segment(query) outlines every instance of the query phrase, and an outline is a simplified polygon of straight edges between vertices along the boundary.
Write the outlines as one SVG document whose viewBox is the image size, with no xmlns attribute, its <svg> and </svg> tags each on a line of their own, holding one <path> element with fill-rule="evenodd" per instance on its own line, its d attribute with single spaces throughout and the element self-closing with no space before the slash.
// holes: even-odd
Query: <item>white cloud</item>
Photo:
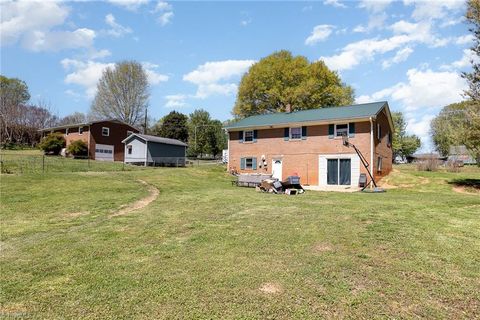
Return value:
<svg viewBox="0 0 480 320">
<path fill-rule="evenodd" d="M 169 95 L 165 96 L 165 100 L 167 101 L 164 107 L 167 108 L 180 108 L 188 106 L 186 105 L 188 104 L 184 101 L 188 98 L 187 97 L 186 95 L 178 94 L 176 95 Z"/>
<path fill-rule="evenodd" d="M 339 1 L 340 0 L 324 0 L 323 4 L 325 5 L 329 5 L 339 8 L 346 8 L 347 6 Z"/>
<path fill-rule="evenodd" d="M 109 0 L 107 1 L 115 5 L 120 6 L 126 9 L 131 11 L 135 11 L 140 7 L 148 3 L 148 0 Z"/>
<path fill-rule="evenodd" d="M 168 81 L 169 77 L 166 75 L 155 72 L 158 67 L 158 66 L 159 65 L 148 62 L 143 62 L 142 65 L 147 75 L 149 83 L 153 85 L 159 84 L 160 82 L 164 82 Z"/>
<path fill-rule="evenodd" d="M 353 31 L 358 33 L 369 32 L 376 29 L 383 29 L 388 16 L 385 11 L 392 1 L 393 0 L 362 0 L 357 7 L 365 9 L 368 13 L 368 22 L 366 26 L 360 25 L 356 26 Z"/>
<path fill-rule="evenodd" d="M 361 2 L 360 0 L 359 8 L 364 8 L 370 12 L 375 13 L 381 12 L 385 10 L 393 1 L 394 0 L 362 0 Z"/>
<path fill-rule="evenodd" d="M 398 50 L 393 58 L 385 60 L 382 62 L 382 66 L 383 70 L 388 68 L 394 64 L 398 64 L 399 63 L 407 60 L 409 56 L 413 53 L 413 49 L 409 47 L 405 47 L 405 48 Z"/>
<path fill-rule="evenodd" d="M 366 39 L 351 43 L 341 49 L 341 52 L 332 56 L 325 56 L 319 57 L 331 68 L 337 70 L 346 70 L 351 69 L 361 63 L 372 61 L 376 55 L 384 54 L 407 46 L 412 46 L 418 43 L 425 44 L 432 47 L 436 47 L 445 46 L 453 40 L 449 38 L 440 38 L 433 34 L 431 29 L 432 25 L 428 22 L 412 23 L 400 20 L 389 27 L 393 31 L 394 35 L 388 38 L 382 39 L 376 38 Z"/>
<path fill-rule="evenodd" d="M 467 67 L 471 66 L 471 61 L 478 63 L 480 62 L 480 58 L 470 49 L 465 49 L 464 48 L 462 57 L 458 60 L 453 62 L 450 64 L 445 64 L 440 67 L 443 70 L 461 70 Z"/>
<path fill-rule="evenodd" d="M 412 13 L 412 18 L 418 21 L 427 20 L 432 20 L 443 19 L 449 16 L 453 13 L 463 10 L 465 6 L 465 2 L 457 0 L 448 0 L 424 1 L 408 0 L 404 0 L 404 5 L 414 5 L 414 9 Z"/>
<path fill-rule="evenodd" d="M 162 26 L 164 26 L 170 23 L 174 16 L 173 9 L 172 5 L 164 1 L 159 1 L 156 6 L 152 13 L 159 13 L 159 15 L 157 19 L 157 22 Z"/>
<path fill-rule="evenodd" d="M 37 31 L 44 32 L 48 31 L 53 27 L 63 24 L 69 13 L 69 9 L 59 3 L 51 1 L 37 2 L 30 1 L 16 2 L 12 2 L 0 1 L 1 16 L 0 31 L 2 45 L 15 43 L 27 34 Z"/>
<path fill-rule="evenodd" d="M 84 88 L 87 98 L 91 99 L 95 96 L 97 89 L 97 84 L 103 73 L 106 68 L 115 68 L 115 63 L 104 63 L 91 60 L 84 61 L 73 59 L 62 59 L 61 63 L 63 67 L 68 73 L 64 80 L 65 83 L 78 85 Z M 168 80 L 167 76 L 159 74 L 154 70 L 159 66 L 148 62 L 141 63 L 142 64 L 146 72 L 150 84 L 154 85 Z"/>
<path fill-rule="evenodd" d="M 106 31 L 107 34 L 112 36 L 115 37 L 120 37 L 126 34 L 132 33 L 132 29 L 128 27 L 125 27 L 118 23 L 112 13 L 105 15 L 105 23 L 112 28 Z"/>
<path fill-rule="evenodd" d="M 206 98 L 209 96 L 217 94 L 222 95 L 229 95 L 235 92 L 237 88 L 236 83 L 231 82 L 243 74 L 256 61 L 252 60 L 226 60 L 222 61 L 208 62 L 199 66 L 193 71 L 183 76 L 183 80 L 197 85 L 197 91 L 195 97 L 200 98 Z"/>
<path fill-rule="evenodd" d="M 404 112 L 407 122 L 407 130 L 412 133 L 417 134 L 421 138 L 424 149 L 430 145 L 429 135 L 430 121 L 441 108 L 446 105 L 463 100 L 462 94 L 467 85 L 464 80 L 458 73 L 445 71 L 419 70 L 414 68 L 407 71 L 408 82 L 400 82 L 392 86 L 376 92 L 370 95 L 363 95 L 357 98 L 356 103 L 362 103 L 383 100 L 389 100 L 390 104 L 393 108 Z"/>
<path fill-rule="evenodd" d="M 99 59 L 107 57 L 111 55 L 111 53 L 109 50 L 105 49 L 98 50 L 94 49 L 92 49 L 88 54 L 87 56 L 88 58 L 93 60 L 95 59 Z"/>
<path fill-rule="evenodd" d="M 95 31 L 85 28 L 81 28 L 72 32 L 70 31 L 50 31 L 46 32 L 40 31 L 34 31 L 29 33 L 23 37 L 22 43 L 25 48 L 34 51 L 58 51 L 63 49 L 84 48 L 92 47 L 94 39 L 96 35 Z"/>
<path fill-rule="evenodd" d="M 305 40 L 305 44 L 308 45 L 313 45 L 319 42 L 324 41 L 329 37 L 334 27 L 335 26 L 323 24 L 325 25 L 318 25 L 314 27 L 312 32 L 310 36 Z"/>
<path fill-rule="evenodd" d="M 465 35 L 458 37 L 455 41 L 456 44 L 461 45 L 469 44 L 473 42 L 475 38 L 472 34 L 469 34 Z"/>
<path fill-rule="evenodd" d="M 65 83 L 70 84 L 75 84 L 81 86 L 85 88 L 87 97 L 91 99 L 95 96 L 97 83 L 106 67 L 114 68 L 114 63 L 104 63 L 92 61 L 83 61 L 72 59 L 63 59 L 61 63 L 65 70 L 69 71 L 71 73 L 68 73 L 64 80 Z"/>
<path fill-rule="evenodd" d="M 413 111 L 425 108 L 430 109 L 437 109 L 448 104 L 460 101 L 462 100 L 462 93 L 466 86 L 465 80 L 456 72 L 441 71 L 439 72 L 428 69 L 423 71 L 414 68 L 407 71 L 408 83 L 400 82 L 393 86 L 374 93 L 369 96 L 360 96 L 357 100 L 362 102 L 378 100 L 384 100 L 388 98 L 399 102 L 408 111 Z"/>
</svg>

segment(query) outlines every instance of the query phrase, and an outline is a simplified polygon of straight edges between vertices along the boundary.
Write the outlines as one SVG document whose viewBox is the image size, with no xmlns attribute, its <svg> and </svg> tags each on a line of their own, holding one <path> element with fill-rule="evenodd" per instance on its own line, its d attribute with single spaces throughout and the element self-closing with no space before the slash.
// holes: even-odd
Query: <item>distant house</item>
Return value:
<svg viewBox="0 0 480 320">
<path fill-rule="evenodd" d="M 248 117 L 226 127 L 228 134 L 228 168 L 239 173 L 268 173 L 279 179 L 284 179 L 291 175 L 300 175 L 302 184 L 325 186 L 358 186 L 361 173 L 368 173 L 354 149 L 344 146 L 341 139 L 344 135 L 359 149 L 369 164 L 369 169 L 375 178 L 383 177 L 392 170 L 392 142 L 393 124 L 388 104 L 384 101 L 372 103 L 289 112 L 268 114 Z"/>
<path fill-rule="evenodd" d="M 154 136 L 134 133 L 122 141 L 124 143 L 125 155 L 125 163 L 158 166 L 185 166 L 186 160 L 186 152 L 187 144 L 178 140 Z"/>
<path fill-rule="evenodd" d="M 60 126 L 47 128 L 40 130 L 43 136 L 54 132 L 58 132 L 63 134 L 65 138 L 67 147 L 73 141 L 78 140 L 82 140 L 88 145 L 88 154 L 91 159 L 107 161 L 124 161 L 124 147 L 122 140 L 133 133 L 139 133 L 138 129 L 119 120 L 100 120 L 83 123 Z"/>
<path fill-rule="evenodd" d="M 419 153 L 408 156 L 407 157 L 407 162 L 411 163 L 420 162 L 428 160 L 437 160 L 438 162 L 442 162 L 446 160 L 447 158 L 448 157 L 444 157 L 437 153 Z"/>
<path fill-rule="evenodd" d="M 460 146 L 451 146 L 449 151 L 448 160 L 451 161 L 461 161 L 465 164 L 476 164 L 477 162 L 475 158 L 468 152 L 467 148 L 463 145 L 458 145 Z"/>
</svg>

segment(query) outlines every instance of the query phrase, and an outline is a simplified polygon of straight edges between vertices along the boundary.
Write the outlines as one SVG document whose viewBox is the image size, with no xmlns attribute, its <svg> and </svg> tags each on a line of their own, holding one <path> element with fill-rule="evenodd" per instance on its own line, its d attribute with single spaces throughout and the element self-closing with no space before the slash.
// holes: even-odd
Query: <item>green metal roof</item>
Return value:
<svg viewBox="0 0 480 320">
<path fill-rule="evenodd" d="M 384 106 L 388 106 L 388 102 L 384 101 L 370 103 L 353 105 L 336 107 L 329 107 L 299 111 L 295 111 L 290 113 L 276 113 L 252 116 L 242 119 L 224 128 L 228 130 L 253 127 L 273 126 L 291 123 L 325 121 L 346 119 L 367 118 L 378 115 L 377 114 L 382 110 Z"/>
</svg>

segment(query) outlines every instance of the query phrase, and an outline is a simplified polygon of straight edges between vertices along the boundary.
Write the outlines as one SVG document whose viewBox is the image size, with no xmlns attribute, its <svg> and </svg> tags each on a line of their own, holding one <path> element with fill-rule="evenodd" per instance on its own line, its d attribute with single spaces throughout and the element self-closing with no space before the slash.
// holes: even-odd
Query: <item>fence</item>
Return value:
<svg viewBox="0 0 480 320">
<path fill-rule="evenodd" d="M 75 172 L 98 171 L 115 171 L 134 170 L 133 166 L 124 165 L 123 163 L 98 161 L 91 160 L 86 157 L 73 159 L 59 156 L 31 155 L 19 154 L 0 154 L 0 172 L 6 174 L 46 173 L 51 172 Z"/>
</svg>

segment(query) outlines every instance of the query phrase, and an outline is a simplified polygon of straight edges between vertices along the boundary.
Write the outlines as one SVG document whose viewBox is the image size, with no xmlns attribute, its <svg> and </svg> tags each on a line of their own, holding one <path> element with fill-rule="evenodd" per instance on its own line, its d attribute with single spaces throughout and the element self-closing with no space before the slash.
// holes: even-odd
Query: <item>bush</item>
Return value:
<svg viewBox="0 0 480 320">
<path fill-rule="evenodd" d="M 39 145 L 40 149 L 44 151 L 46 153 L 44 154 L 49 154 L 58 155 L 65 146 L 66 142 L 64 137 L 62 133 L 50 133 L 50 134 L 43 138 Z"/>
<path fill-rule="evenodd" d="M 81 156 L 86 156 L 88 153 L 88 147 L 86 143 L 82 140 L 74 140 L 76 141 L 72 141 L 67 148 L 67 153 L 73 155 L 74 157 Z"/>
<path fill-rule="evenodd" d="M 439 163 L 438 159 L 433 156 L 431 156 L 426 159 L 419 162 L 417 162 L 417 170 L 420 171 L 437 171 Z"/>
</svg>

